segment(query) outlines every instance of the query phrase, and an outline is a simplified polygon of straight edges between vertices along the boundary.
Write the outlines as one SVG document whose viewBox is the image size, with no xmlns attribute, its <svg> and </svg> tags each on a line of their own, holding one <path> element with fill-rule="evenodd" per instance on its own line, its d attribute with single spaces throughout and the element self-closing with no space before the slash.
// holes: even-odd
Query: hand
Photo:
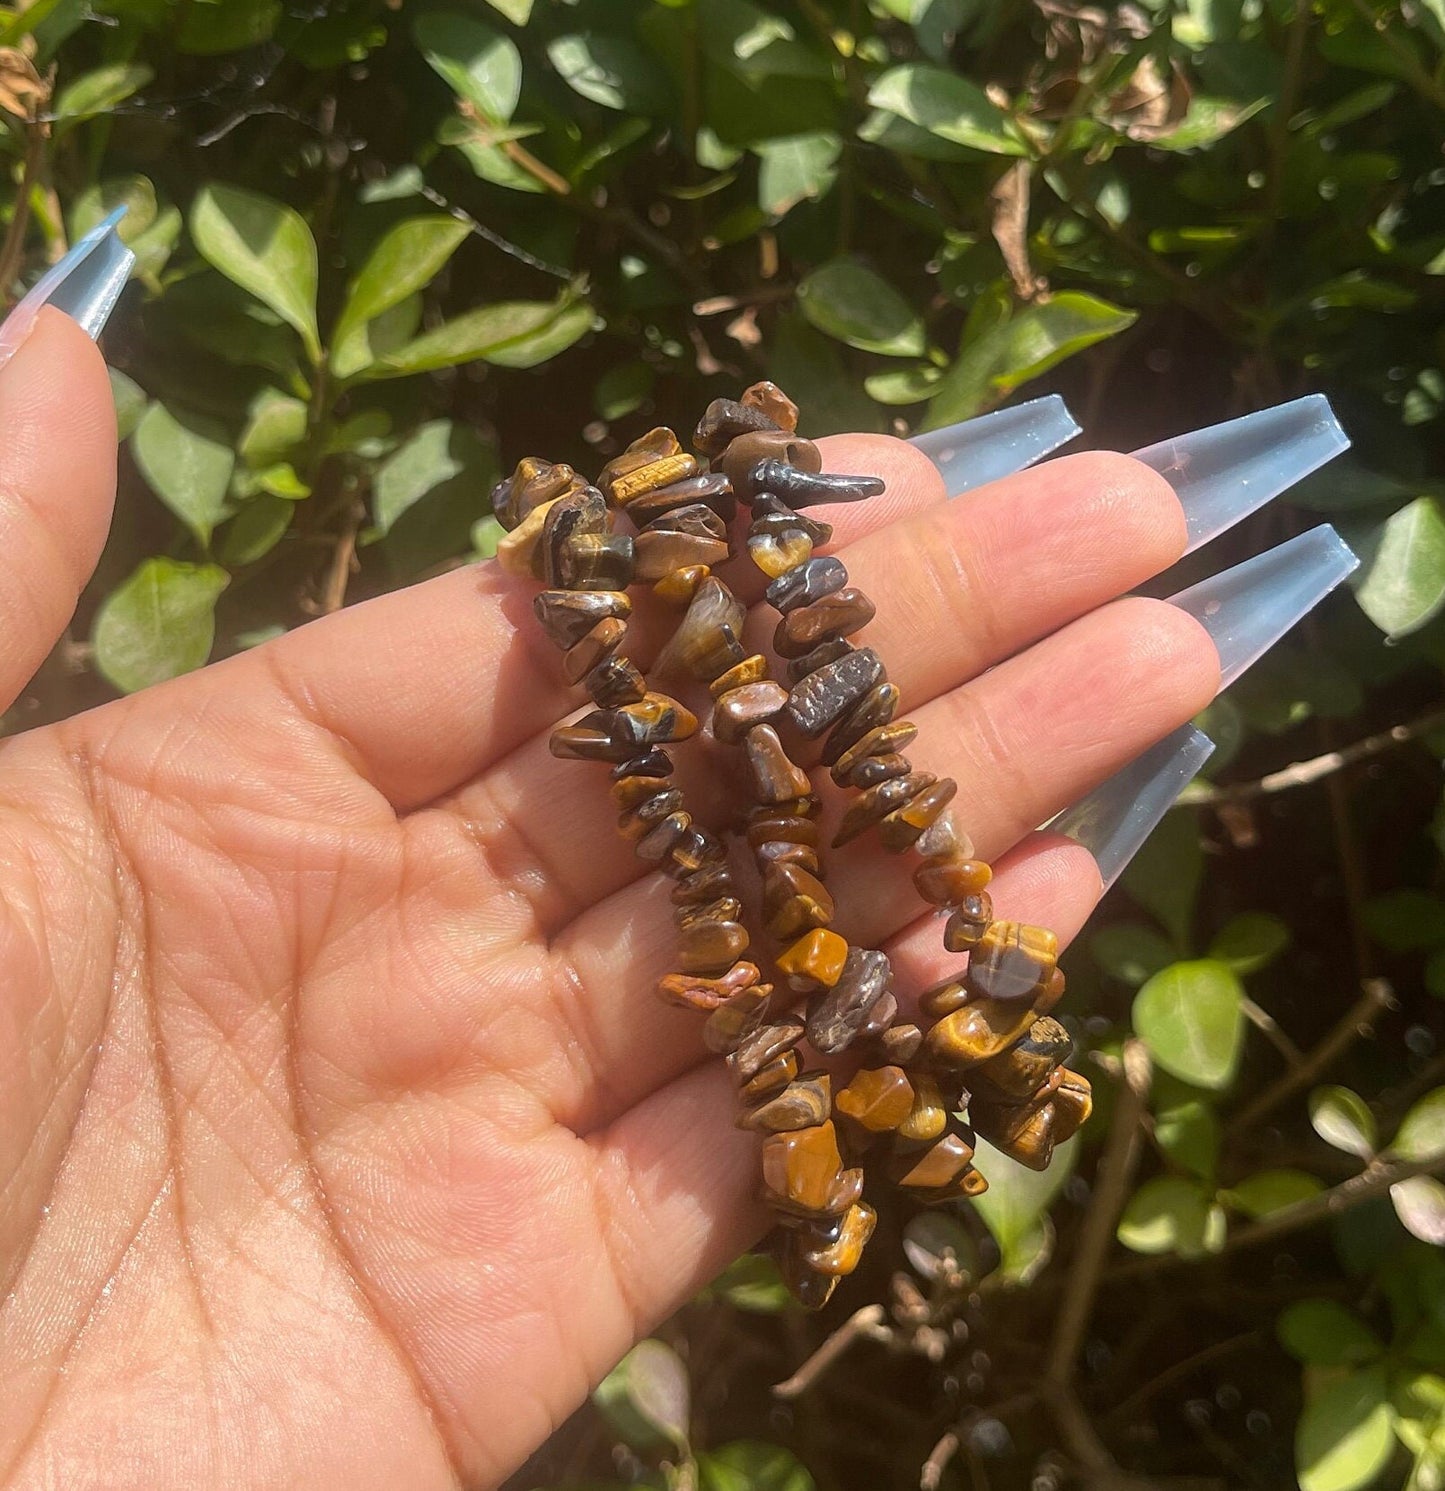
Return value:
<svg viewBox="0 0 1445 1491">
<path fill-rule="evenodd" d="M 0 1486 L 164 1487 L 491 1487 L 517 1466 L 628 1347 L 760 1235 L 755 1137 L 736 1131 L 726 1071 L 700 1047 L 697 1018 L 655 998 L 673 947 L 667 889 L 616 835 L 603 771 L 550 756 L 547 733 L 578 702 L 531 614 L 531 592 L 485 563 L 356 607 L 185 678 L 3 743 L 0 769 Z M 913 448 L 877 436 L 825 441 L 828 468 L 885 475 L 888 496 L 828 515 L 851 573 L 880 607 L 869 633 L 920 728 L 916 764 L 959 779 L 956 816 L 995 865 L 998 908 L 1073 934 L 1092 908 L 1100 882 L 1086 851 L 1029 831 L 1209 702 L 1218 681 L 1215 650 L 1195 620 L 1166 604 L 1115 597 L 1172 563 L 1186 542 L 1181 507 L 1162 478 L 1119 455 L 1071 456 L 947 504 L 939 475 Z M 102 359 L 73 322 L 48 310 L 0 379 L 0 704 L 10 704 L 59 634 L 104 540 L 116 458 Z M 842 932 L 891 953 L 903 987 L 922 988 L 950 963 L 898 860 L 856 849 L 833 858 Z M 698 742 L 677 752 L 690 798 L 723 818 L 727 768 Z M 641 608 L 639 661 L 664 621 Z"/>
</svg>

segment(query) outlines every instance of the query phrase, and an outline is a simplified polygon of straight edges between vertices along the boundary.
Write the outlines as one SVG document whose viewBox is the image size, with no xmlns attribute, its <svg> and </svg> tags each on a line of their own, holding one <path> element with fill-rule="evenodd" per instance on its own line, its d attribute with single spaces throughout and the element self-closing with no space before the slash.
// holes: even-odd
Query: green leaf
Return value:
<svg viewBox="0 0 1445 1491">
<path fill-rule="evenodd" d="M 1435 1247 L 1445 1246 L 1445 1185 L 1433 1176 L 1419 1175 L 1397 1183 L 1390 1188 L 1390 1198 L 1400 1222 L 1415 1237 Z"/>
<path fill-rule="evenodd" d="M 751 1441 L 735 1441 L 698 1456 L 699 1491 L 814 1491 L 814 1479 L 791 1452 L 781 1446 Z"/>
<path fill-rule="evenodd" d="M 472 526 L 470 537 L 474 554 L 479 559 L 494 558 L 500 542 L 507 531 L 495 517 L 489 514 L 477 520 Z"/>
<path fill-rule="evenodd" d="M 688 1444 L 690 1393 L 686 1367 L 672 1347 L 657 1339 L 645 1339 L 632 1349 L 595 1389 L 592 1399 L 625 1440 L 636 1449 L 665 1444 L 685 1451 Z"/>
<path fill-rule="evenodd" d="M 113 109 L 149 83 L 154 75 L 151 68 L 141 63 L 118 63 L 105 64 L 83 74 L 60 91 L 54 106 L 56 135 L 61 135 L 78 123 Z"/>
<path fill-rule="evenodd" d="M 949 1212 L 935 1209 L 920 1212 L 909 1218 L 903 1229 L 902 1248 L 909 1263 L 926 1280 L 934 1283 L 948 1271 L 957 1271 L 968 1277 L 976 1276 L 978 1269 L 978 1249 L 973 1237 L 959 1217 Z"/>
<path fill-rule="evenodd" d="M 1377 1125 L 1373 1114 L 1363 1099 L 1350 1089 L 1337 1085 L 1327 1085 L 1314 1090 L 1309 1096 L 1309 1111 L 1311 1123 L 1317 1134 L 1333 1147 L 1368 1160 L 1375 1154 L 1377 1146 Z"/>
<path fill-rule="evenodd" d="M 1384 1349 L 1380 1340 L 1354 1313 L 1335 1301 L 1326 1299 L 1305 1299 L 1296 1302 L 1284 1310 L 1276 1322 L 1276 1332 L 1283 1348 L 1301 1362 L 1310 1365 L 1334 1367 L 1363 1365 L 1380 1357 Z"/>
<path fill-rule="evenodd" d="M 385 535 L 405 512 L 435 489 L 459 475 L 467 468 L 468 457 L 474 453 L 475 438 L 462 428 L 446 418 L 423 423 L 377 469 L 373 484 L 373 521 L 378 535 Z"/>
<path fill-rule="evenodd" d="M 922 362 L 908 367 L 887 369 L 864 378 L 864 387 L 870 398 L 879 403 L 892 406 L 920 403 L 930 397 L 942 376 L 942 369 L 930 362 Z"/>
<path fill-rule="evenodd" d="M 1296 1473 L 1301 1491 L 1352 1491 L 1370 1484 L 1389 1461 L 1394 1445 L 1387 1379 L 1384 1368 L 1371 1367 L 1332 1382 L 1307 1402 L 1296 1429 L 1295 1444 Z"/>
<path fill-rule="evenodd" d="M 922 63 L 908 63 L 887 70 L 870 88 L 867 100 L 872 107 L 888 112 L 947 142 L 986 152 L 1010 155 L 1026 155 L 1027 149 L 1011 131 L 1009 116 L 988 98 L 981 88 L 954 72 Z"/>
<path fill-rule="evenodd" d="M 905 299 L 878 273 L 853 258 L 836 259 L 810 272 L 798 286 L 797 295 L 802 314 L 820 331 L 861 350 L 896 356 L 921 357 L 926 345 L 922 320 Z"/>
<path fill-rule="evenodd" d="M 534 0 L 487 0 L 493 8 L 518 27 L 526 26 L 531 16 Z"/>
<path fill-rule="evenodd" d="M 1395 512 L 1375 530 L 1367 544 L 1361 545 L 1362 566 L 1350 580 L 1360 606 L 1379 629 L 1394 639 L 1418 631 L 1445 606 L 1445 512 L 1437 498 L 1422 495 Z"/>
<path fill-rule="evenodd" d="M 492 365 L 516 369 L 525 369 L 547 362 L 576 343 L 592 329 L 596 321 L 596 311 L 590 303 L 583 301 L 572 301 L 534 330 L 509 337 L 482 355 Z"/>
<path fill-rule="evenodd" d="M 97 669 L 118 690 L 129 694 L 204 665 L 214 642 L 216 601 L 230 580 L 226 571 L 214 565 L 195 565 L 161 557 L 145 560 L 103 603 L 97 615 L 91 637 Z"/>
<path fill-rule="evenodd" d="M 755 148 L 760 160 L 758 191 L 759 206 L 771 217 L 781 218 L 803 200 L 816 201 L 828 194 L 836 181 L 843 147 L 841 137 L 832 130 L 818 130 L 759 142 Z"/>
<path fill-rule="evenodd" d="M 208 545 L 215 525 L 227 515 L 226 499 L 235 457 L 225 431 L 213 422 L 188 413 L 174 412 L 158 401 L 152 403 L 138 423 L 130 444 L 138 467 L 153 491 L 188 527 L 203 547 Z"/>
<path fill-rule="evenodd" d="M 928 411 L 927 426 L 933 428 L 967 418 L 998 402 L 1003 396 L 1070 357 L 1132 325 L 1138 315 L 1089 294 L 1067 290 L 1044 303 L 1028 307 L 988 331 L 964 348 L 939 384 Z"/>
<path fill-rule="evenodd" d="M 124 441 L 134 432 L 147 407 L 148 399 L 143 389 L 127 375 L 114 368 L 108 367 L 108 371 L 116 416 L 118 441 Z"/>
<path fill-rule="evenodd" d="M 471 231 L 465 222 L 449 215 L 433 214 L 406 219 L 394 225 L 376 244 L 348 288 L 347 299 L 332 336 L 333 344 L 343 343 L 350 334 L 430 284 Z"/>
<path fill-rule="evenodd" d="M 224 564 L 234 569 L 253 563 L 271 551 L 287 532 L 296 512 L 296 502 L 270 493 L 263 493 L 244 505 L 239 512 L 226 526 L 221 542 L 219 556 Z"/>
<path fill-rule="evenodd" d="M 1041 1173 L 1027 1168 L 980 1140 L 978 1166 L 989 1178 L 989 1189 L 973 1199 L 971 1204 L 983 1220 L 1000 1251 L 1001 1261 L 998 1273 L 1007 1280 L 1026 1284 L 1045 1265 L 1052 1251 L 1053 1229 L 1047 1214 L 1050 1205 L 1067 1180 L 1077 1162 L 1078 1143 L 1072 1139 L 1056 1150 L 1050 1167 Z"/>
<path fill-rule="evenodd" d="M 1307 1200 L 1320 1193 L 1325 1188 L 1318 1178 L 1303 1171 L 1291 1169 L 1278 1169 L 1258 1172 L 1220 1194 L 1220 1199 L 1252 1218 L 1260 1218 Z"/>
<path fill-rule="evenodd" d="M 1090 939 L 1088 951 L 1100 969 L 1123 982 L 1136 988 L 1175 960 L 1175 950 L 1167 940 L 1152 928 L 1139 925 L 1119 923 L 1103 928 Z"/>
<path fill-rule="evenodd" d="M 258 471 L 284 460 L 305 440 L 308 428 L 308 406 L 301 400 L 268 386 L 262 389 L 252 400 L 248 413 L 248 420 L 236 447 L 237 454 L 248 468 Z"/>
<path fill-rule="evenodd" d="M 1173 938 L 1176 949 L 1183 950 L 1189 946 L 1194 910 L 1203 874 L 1203 857 L 1197 813 L 1191 811 L 1168 812 L 1132 860 L 1123 875 L 1123 884 L 1132 898 L 1155 918 Z"/>
<path fill-rule="evenodd" d="M 316 244 L 308 227 L 297 211 L 274 199 L 233 186 L 212 183 L 199 190 L 190 213 L 190 230 L 200 252 L 216 269 L 267 306 L 298 331 L 313 363 L 321 357 L 316 315 L 318 273 Z"/>
<path fill-rule="evenodd" d="M 1185 1258 L 1199 1257 L 1218 1250 L 1224 1235 L 1224 1217 L 1209 1191 L 1193 1180 L 1165 1176 L 1148 1181 L 1129 1199 L 1117 1228 L 1118 1241 L 1133 1251 L 1145 1254 L 1176 1254 Z"/>
<path fill-rule="evenodd" d="M 184 20 L 177 37 L 178 50 L 201 55 L 214 55 L 256 46 L 270 39 L 281 17 L 282 9 L 280 0 L 191 0 L 184 13 Z"/>
<path fill-rule="evenodd" d="M 1219 1089 L 1227 1086 L 1234 1075 L 1241 1049 L 1244 1027 L 1242 1004 L 1244 992 L 1235 973 L 1225 964 L 1208 959 L 1176 963 L 1150 978 L 1135 998 L 1132 1014 L 1134 1028 L 1161 1067 L 1181 1079 L 1200 1087 Z"/>
<path fill-rule="evenodd" d="M 790 392 L 809 412 L 809 433 L 815 435 L 847 431 L 877 431 L 883 427 L 879 412 L 858 386 L 856 378 L 849 373 L 837 343 L 813 329 L 800 314 L 788 312 L 778 318 L 768 360 L 768 376 Z"/>
<path fill-rule="evenodd" d="M 1198 94 L 1191 99 L 1184 118 L 1169 132 L 1152 138 L 1147 142 L 1153 148 L 1171 151 L 1183 151 L 1211 145 L 1268 106 L 1272 100 L 1265 96 L 1245 104 Z"/>
<path fill-rule="evenodd" d="M 559 35 L 547 43 L 547 56 L 560 76 L 580 96 L 608 108 L 648 115 L 664 112 L 670 104 L 670 94 L 664 84 L 665 76 L 655 61 L 628 37 L 612 32 L 588 32 Z"/>
<path fill-rule="evenodd" d="M 1363 909 L 1363 920 L 1373 939 L 1394 953 L 1408 953 L 1432 948 L 1445 944 L 1445 900 L 1418 889 L 1404 887 L 1372 898 Z"/>
<path fill-rule="evenodd" d="M 129 245 L 155 221 L 159 209 L 154 184 L 144 175 L 134 174 L 108 178 L 88 188 L 74 200 L 68 214 L 71 237 L 76 239 L 88 232 L 118 207 L 125 206 L 126 212 L 116 230 L 122 241 Z"/>
<path fill-rule="evenodd" d="M 641 407 L 651 395 L 656 379 L 653 367 L 639 359 L 619 363 L 610 368 L 598 379 L 594 392 L 594 407 L 599 417 L 608 422 L 619 420 Z"/>
<path fill-rule="evenodd" d="M 426 60 L 459 97 L 471 105 L 487 123 L 501 124 L 510 123 L 520 97 L 523 61 L 515 43 L 503 33 L 471 17 L 444 11 L 425 11 L 413 23 L 413 37 Z"/>
<path fill-rule="evenodd" d="M 1265 967 L 1287 948 L 1291 939 L 1289 927 L 1280 917 L 1267 913 L 1243 913 L 1232 918 L 1211 941 L 1209 956 L 1230 966 L 1238 976 L 1244 977 Z"/>
<path fill-rule="evenodd" d="M 1212 1109 L 1200 1100 L 1179 1105 L 1157 1114 L 1155 1120 L 1155 1139 L 1161 1149 L 1173 1162 L 1200 1179 L 1208 1181 L 1213 1179 L 1221 1139 L 1219 1122 Z"/>
<path fill-rule="evenodd" d="M 574 343 L 590 329 L 595 315 L 589 303 L 565 299 L 555 302 L 507 302 L 475 308 L 377 359 L 362 375 L 365 379 L 407 376 L 480 359 L 506 367 L 529 367 L 548 359 Z"/>
<path fill-rule="evenodd" d="M 1392 1152 L 1411 1162 L 1427 1162 L 1445 1155 L 1445 1088 L 1436 1088 L 1416 1102 L 1405 1115 L 1390 1147 Z"/>
<path fill-rule="evenodd" d="M 773 1257 L 763 1253 L 745 1253 L 725 1269 L 704 1292 L 707 1297 L 721 1298 L 734 1307 L 752 1313 L 774 1313 L 789 1308 L 794 1301 Z"/>
<path fill-rule="evenodd" d="M 416 336 L 422 313 L 422 295 L 418 292 L 409 295 L 371 319 L 355 323 L 333 341 L 330 353 L 330 369 L 337 378 L 346 381 L 356 377 L 380 359 L 402 348 Z"/>
</svg>

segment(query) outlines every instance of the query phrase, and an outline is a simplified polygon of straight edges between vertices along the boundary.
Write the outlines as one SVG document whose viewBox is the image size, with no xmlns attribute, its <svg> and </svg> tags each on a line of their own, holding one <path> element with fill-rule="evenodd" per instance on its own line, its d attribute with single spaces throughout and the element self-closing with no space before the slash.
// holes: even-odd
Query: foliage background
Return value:
<svg viewBox="0 0 1445 1491">
<path fill-rule="evenodd" d="M 1301 1485 L 1308 1491 L 1445 1483 L 1445 1095 L 1440 670 L 1445 659 L 1441 428 L 1445 389 L 1445 7 L 1440 0 L 1161 0 L 1096 7 L 1056 0 L 512 0 L 287 6 L 279 0 L 39 0 L 0 15 L 0 139 L 12 183 L 0 276 L 11 295 L 119 200 L 138 272 L 106 339 L 123 426 L 122 495 L 112 542 L 72 631 L 5 726 L 58 717 L 493 547 L 485 493 L 498 470 L 533 450 L 590 469 L 651 423 L 688 425 L 706 399 L 772 375 L 809 411 L 810 431 L 924 428 L 1052 389 L 1064 393 L 1094 445 L 1125 449 L 1318 388 L 1332 397 L 1356 451 L 1214 546 L 1202 563 L 1220 568 L 1328 515 L 1366 555 L 1354 599 L 1338 597 L 1208 712 L 1219 753 L 1068 959 L 1072 1017 L 1104 1110 L 1045 1181 L 989 1163 L 994 1188 L 972 1212 L 885 1216 L 864 1270 L 819 1320 L 782 1308 L 765 1264 L 749 1259 L 632 1357 L 514 1484 L 776 1488 Z"/>
</svg>

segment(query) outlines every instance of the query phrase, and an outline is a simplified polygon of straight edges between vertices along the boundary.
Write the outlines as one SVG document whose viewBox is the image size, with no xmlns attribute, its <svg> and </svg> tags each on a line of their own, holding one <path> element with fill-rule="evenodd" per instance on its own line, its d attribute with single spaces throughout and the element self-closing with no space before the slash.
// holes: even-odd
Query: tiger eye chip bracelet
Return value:
<svg viewBox="0 0 1445 1491">
<path fill-rule="evenodd" d="M 857 1265 L 877 1217 L 862 1195 L 866 1154 L 906 1193 L 927 1204 L 980 1193 L 988 1183 L 973 1165 L 976 1133 L 1035 1170 L 1089 1116 L 1089 1083 L 1066 1067 L 1070 1037 L 1048 1013 L 1064 992 L 1053 933 L 992 917 L 990 873 L 950 818 L 955 783 L 915 770 L 903 753 L 918 731 L 894 716 L 900 698 L 876 653 L 849 641 L 876 613 L 837 557 L 815 555 L 832 529 L 797 509 L 880 494 L 879 479 L 823 473 L 819 448 L 796 434 L 798 410 L 774 384 L 758 383 L 736 400 L 715 399 L 699 422 L 689 455 L 669 429 L 651 430 L 609 463 L 592 487 L 568 466 L 528 457 L 493 492 L 493 511 L 508 532 L 497 553 L 506 570 L 544 583 L 533 605 L 547 635 L 563 651 L 567 681 L 584 686 L 596 708 L 551 736 L 555 756 L 610 763 L 621 834 L 672 879 L 678 968 L 659 982 L 662 998 L 705 1012 L 704 1044 L 725 1057 L 740 1094 L 739 1126 L 763 1134 L 763 1195 L 780 1217 L 774 1246 L 784 1277 L 802 1303 L 818 1307 Z M 836 931 L 819 838 L 820 799 L 783 737 L 817 740 L 834 784 L 857 791 L 832 842 L 836 848 L 876 827 L 885 849 L 919 855 L 913 879 L 924 900 L 945 914 L 944 947 L 969 955 L 965 968 L 918 999 L 926 1030 L 901 1020 L 889 959 L 880 950 L 851 947 Z M 698 718 L 678 701 L 653 690 L 621 651 L 636 580 L 683 613 L 656 666 L 664 676 L 686 673 L 709 687 L 713 737 L 740 750 L 754 798 L 741 826 L 762 882 L 761 924 L 776 947 L 774 983 L 763 981 L 723 841 L 692 820 L 666 748 L 697 733 Z M 746 609 L 712 570 L 734 556 L 730 531 L 739 500 L 750 510 L 746 552 L 767 579 L 766 599 L 780 615 L 772 649 L 787 665 L 787 687 L 740 641 Z M 835 1096 L 829 1070 L 801 1070 L 803 1040 L 821 1057 L 850 1051 L 862 1061 Z M 613 531 L 618 511 L 637 528 L 636 538 Z"/>
</svg>

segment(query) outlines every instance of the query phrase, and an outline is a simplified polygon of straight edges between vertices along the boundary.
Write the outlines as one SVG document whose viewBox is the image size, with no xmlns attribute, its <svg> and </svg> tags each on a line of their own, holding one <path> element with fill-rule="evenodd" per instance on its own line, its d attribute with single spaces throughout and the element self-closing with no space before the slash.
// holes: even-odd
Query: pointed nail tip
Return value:
<svg viewBox="0 0 1445 1491">
<path fill-rule="evenodd" d="M 1196 726 L 1186 725 L 1164 738 L 1046 826 L 1048 830 L 1076 842 L 1093 856 L 1101 878 L 1101 892 L 1110 888 L 1163 817 L 1215 749 L 1215 743 Z"/>
<path fill-rule="evenodd" d="M 1220 668 L 1219 690 L 1229 687 L 1344 581 L 1359 565 L 1358 557 L 1332 526 L 1324 523 L 1170 597 L 1171 602 L 1190 614 L 1206 630 L 1218 653 Z"/>
</svg>

